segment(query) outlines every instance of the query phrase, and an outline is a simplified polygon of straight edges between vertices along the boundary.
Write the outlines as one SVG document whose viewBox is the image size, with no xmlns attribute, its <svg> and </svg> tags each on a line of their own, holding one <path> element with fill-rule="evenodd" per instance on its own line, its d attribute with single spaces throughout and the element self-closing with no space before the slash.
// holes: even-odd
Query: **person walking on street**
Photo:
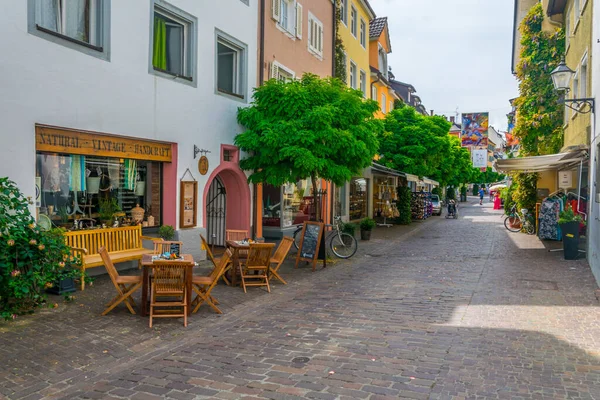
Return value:
<svg viewBox="0 0 600 400">
<path fill-rule="evenodd" d="M 483 203 L 483 201 L 484 195 L 485 193 L 483 188 L 480 188 L 479 191 L 480 205 L 484 204 Z"/>
</svg>

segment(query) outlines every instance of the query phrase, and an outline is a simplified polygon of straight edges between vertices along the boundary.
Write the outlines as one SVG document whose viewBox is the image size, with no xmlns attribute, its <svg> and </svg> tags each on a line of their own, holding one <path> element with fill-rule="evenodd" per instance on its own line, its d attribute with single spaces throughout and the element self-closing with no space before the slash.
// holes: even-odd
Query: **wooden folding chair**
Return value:
<svg viewBox="0 0 600 400">
<path fill-rule="evenodd" d="M 215 258 L 210 248 L 208 243 L 202 234 L 200 234 L 201 242 L 201 249 L 202 249 L 206 250 L 207 254 L 207 258 L 212 262 L 213 266 L 213 271 L 219 265 L 220 259 Z M 224 281 L 227 285 L 231 285 L 225 274 L 231 267 L 231 260 L 229 260 L 222 275 L 221 275 Z"/>
<path fill-rule="evenodd" d="M 249 239 L 250 237 L 247 230 L 226 230 L 226 240 L 241 241 L 245 239 Z M 238 254 L 241 258 L 245 258 L 249 255 L 247 250 L 240 250 L 239 249 Z"/>
<path fill-rule="evenodd" d="M 245 263 L 240 263 L 240 271 L 243 289 L 246 294 L 246 286 L 266 286 L 269 293 L 270 293 L 270 288 L 268 279 L 271 255 L 275 244 L 271 243 L 251 243 L 250 245 L 248 257 Z"/>
<path fill-rule="evenodd" d="M 167 241 L 161 240 L 163 241 L 155 241 L 154 244 L 154 249 L 153 254 L 158 255 L 164 254 L 166 252 L 170 252 L 171 246 L 171 244 L 178 244 L 181 251 L 184 244 L 180 241 Z"/>
<path fill-rule="evenodd" d="M 136 314 L 133 308 L 136 306 L 134 301 L 131 296 L 135 291 L 141 287 L 142 283 L 142 276 L 123 276 L 119 275 L 105 247 L 101 247 L 98 251 L 102 259 L 113 284 L 118 293 L 107 305 L 107 308 L 102 312 L 103 317 L 123 301 L 131 313 L 132 314 Z"/>
<path fill-rule="evenodd" d="M 269 279 L 275 278 L 284 284 L 288 283 L 279 275 L 278 271 L 285 259 L 292 245 L 294 240 L 292 237 L 284 236 L 277 249 L 270 261 L 271 264 L 275 264 L 275 266 L 270 268 Z"/>
<path fill-rule="evenodd" d="M 184 317 L 184 326 L 187 327 L 187 314 L 188 308 L 186 292 L 186 269 L 190 267 L 190 263 L 178 261 L 163 260 L 155 261 L 153 267 L 153 277 L 151 287 L 150 314 L 149 315 L 149 327 L 152 327 L 153 318 L 165 318 L 170 317 L 177 318 Z M 181 312 L 177 309 L 173 310 L 174 307 L 181 308 Z M 166 297 L 170 298 L 167 300 L 159 300 Z"/>
<path fill-rule="evenodd" d="M 225 271 L 227 265 L 228 265 L 232 255 L 231 251 L 228 249 L 220 260 L 218 264 L 208 276 L 193 276 L 192 285 L 194 292 L 196 292 L 196 296 L 191 305 L 194 306 L 193 313 L 196 313 L 199 308 L 203 303 L 207 303 L 214 310 L 219 314 L 223 313 L 216 305 L 220 303 L 210 294 L 215 285 L 216 286 L 220 278 Z"/>
</svg>

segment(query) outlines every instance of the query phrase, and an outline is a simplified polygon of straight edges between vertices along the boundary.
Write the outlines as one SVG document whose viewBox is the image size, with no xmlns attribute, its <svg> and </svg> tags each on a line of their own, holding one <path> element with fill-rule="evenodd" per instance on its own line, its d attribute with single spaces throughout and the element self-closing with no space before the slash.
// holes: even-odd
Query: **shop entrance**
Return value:
<svg viewBox="0 0 600 400">
<path fill-rule="evenodd" d="M 226 189 L 218 175 L 212 182 L 209 188 L 206 200 L 207 234 L 207 240 L 210 245 L 225 246 L 226 212 L 227 207 L 226 200 L 227 200 Z"/>
</svg>

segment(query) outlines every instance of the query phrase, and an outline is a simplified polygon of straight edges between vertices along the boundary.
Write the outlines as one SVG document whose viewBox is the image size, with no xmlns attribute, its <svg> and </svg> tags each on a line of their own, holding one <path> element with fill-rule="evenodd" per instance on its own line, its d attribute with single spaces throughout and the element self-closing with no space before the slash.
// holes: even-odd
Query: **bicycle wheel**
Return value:
<svg viewBox="0 0 600 400">
<path fill-rule="evenodd" d="M 534 235 L 535 233 L 535 225 L 529 220 L 527 220 L 524 224 L 525 231 L 530 235 Z"/>
<path fill-rule="evenodd" d="M 299 250 L 300 242 L 301 238 L 301 234 L 300 234 L 302 230 L 301 229 L 297 229 L 294 233 L 293 236 L 294 242 L 294 248 L 295 246 L 296 250 Z"/>
<path fill-rule="evenodd" d="M 522 227 L 522 223 L 521 218 L 515 215 L 511 215 L 513 216 L 507 216 L 504 221 L 504 224 L 505 228 L 511 232 L 520 232 Z"/>
<path fill-rule="evenodd" d="M 335 235 L 334 235 L 330 243 L 330 248 L 333 253 L 338 257 L 344 259 L 350 258 L 354 255 L 357 250 L 357 241 L 353 236 L 346 233 L 340 233 Z"/>
</svg>

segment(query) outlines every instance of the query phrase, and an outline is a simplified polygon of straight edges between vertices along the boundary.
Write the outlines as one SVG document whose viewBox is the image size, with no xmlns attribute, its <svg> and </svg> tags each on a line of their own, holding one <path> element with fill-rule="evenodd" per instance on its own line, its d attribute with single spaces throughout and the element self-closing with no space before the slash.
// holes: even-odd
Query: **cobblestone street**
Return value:
<svg viewBox="0 0 600 400">
<path fill-rule="evenodd" d="M 308 265 L 294 270 L 291 259 L 280 271 L 290 285 L 273 284 L 271 295 L 258 288 L 250 288 L 248 293 L 220 284 L 214 292 L 225 314 L 218 316 L 206 306 L 190 318 L 188 329 L 178 320 L 158 320 L 150 330 L 147 319 L 129 313 L 122 304 L 106 317 L 99 316 L 105 303 L 115 294 L 111 282 L 104 276 L 69 304 L 56 297 L 59 306 L 0 326 L 0 394 L 10 399 L 71 398 L 191 399 L 195 398 L 344 399 L 550 398 L 600 399 L 600 307 L 595 295 L 596 283 L 585 261 L 564 261 L 561 253 L 552 253 L 534 236 L 508 233 L 502 225 L 501 211 L 493 211 L 489 202 L 480 208 L 472 197 L 470 205 L 461 207 L 459 220 L 437 217 L 405 227 L 377 228 L 370 243 L 359 242 L 359 251 L 350 261 L 339 261 L 311 274 Z"/>
</svg>

